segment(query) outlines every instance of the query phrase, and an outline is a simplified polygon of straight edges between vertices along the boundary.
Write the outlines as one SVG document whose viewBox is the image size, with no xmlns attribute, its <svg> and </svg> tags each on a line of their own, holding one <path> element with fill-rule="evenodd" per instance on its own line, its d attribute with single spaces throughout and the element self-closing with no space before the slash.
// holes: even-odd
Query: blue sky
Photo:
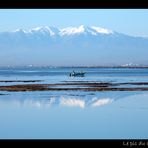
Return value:
<svg viewBox="0 0 148 148">
<path fill-rule="evenodd" d="M 102 27 L 113 30 L 119 32 L 135 36 L 147 36 L 148 38 L 148 9 L 1 9 L 0 12 L 0 32 L 5 31 L 9 31 L 14 30 L 20 28 L 24 29 L 28 29 L 39 26 L 56 26 L 60 28 L 71 26 L 78 26 L 84 24 L 82 25 L 90 26 L 92 25 Z"/>
</svg>

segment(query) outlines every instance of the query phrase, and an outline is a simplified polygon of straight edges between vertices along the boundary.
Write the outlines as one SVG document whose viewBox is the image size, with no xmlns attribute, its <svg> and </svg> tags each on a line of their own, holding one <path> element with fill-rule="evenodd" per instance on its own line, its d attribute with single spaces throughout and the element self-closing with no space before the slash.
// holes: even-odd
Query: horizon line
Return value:
<svg viewBox="0 0 148 148">
<path fill-rule="evenodd" d="M 137 65 L 133 66 L 135 65 L 131 66 L 124 66 L 120 65 L 116 66 L 109 66 L 111 65 L 106 66 L 102 65 L 98 66 L 52 66 L 50 65 L 46 66 L 48 65 L 44 66 L 39 66 L 33 65 L 35 66 L 31 65 L 33 66 L 26 65 L 28 66 L 24 65 L 26 66 L 0 66 L 0 68 L 20 68 L 18 67 L 22 68 L 20 67 L 25 68 L 23 67 L 28 68 L 33 68 L 34 67 L 39 68 L 43 67 L 47 68 L 45 67 L 54 68 L 148 68 L 148 65 L 139 65 L 135 66 Z"/>
</svg>

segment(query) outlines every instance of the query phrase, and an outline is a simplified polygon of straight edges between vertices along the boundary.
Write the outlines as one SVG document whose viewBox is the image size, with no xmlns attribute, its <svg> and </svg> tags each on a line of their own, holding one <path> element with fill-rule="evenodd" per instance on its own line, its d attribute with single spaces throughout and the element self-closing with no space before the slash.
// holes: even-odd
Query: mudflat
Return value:
<svg viewBox="0 0 148 148">
<path fill-rule="evenodd" d="M 14 85 L 4 86 L 0 86 L 0 91 L 48 91 L 46 90 L 51 91 L 49 90 L 54 91 L 70 90 L 77 91 L 148 91 L 148 82 L 134 82 L 120 83 L 102 82 L 91 82 L 80 81 L 76 82 L 66 82 L 62 83 L 48 84 L 26 84 Z M 18 80 L 17 82 L 35 82 L 39 81 L 41 80 L 33 81 L 35 80 L 29 81 Z M 130 87 L 127 85 L 135 85 L 134 87 Z M 17 81 L 10 81 L 12 82 L 16 82 Z M 136 84 L 137 85 L 139 86 L 137 88 Z M 140 84 L 141 87 L 139 87 Z M 125 86 L 126 84 L 126 88 Z"/>
</svg>

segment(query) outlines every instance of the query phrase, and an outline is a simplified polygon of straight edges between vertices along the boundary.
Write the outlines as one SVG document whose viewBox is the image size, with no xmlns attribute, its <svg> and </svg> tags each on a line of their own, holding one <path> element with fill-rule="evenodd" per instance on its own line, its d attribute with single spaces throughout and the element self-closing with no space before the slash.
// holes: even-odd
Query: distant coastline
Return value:
<svg viewBox="0 0 148 148">
<path fill-rule="evenodd" d="M 143 66 L 0 66 L 0 68 L 148 68 L 148 66 L 147 66 L 141 65 Z"/>
</svg>

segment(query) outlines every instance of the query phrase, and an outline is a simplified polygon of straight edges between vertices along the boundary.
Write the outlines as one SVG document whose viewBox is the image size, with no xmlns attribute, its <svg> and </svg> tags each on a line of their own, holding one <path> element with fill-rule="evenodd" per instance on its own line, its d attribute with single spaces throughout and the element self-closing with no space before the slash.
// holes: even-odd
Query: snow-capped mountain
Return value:
<svg viewBox="0 0 148 148">
<path fill-rule="evenodd" d="M 0 57 L 1 61 L 0 66 L 13 64 L 11 65 L 56 65 L 60 66 L 63 65 L 67 66 L 72 65 L 105 65 L 121 65 L 125 63 L 133 63 L 144 64 L 148 63 L 148 38 L 136 37 L 131 36 L 120 33 L 107 29 L 94 26 L 86 26 L 82 25 L 78 27 L 69 27 L 61 29 L 51 26 L 39 27 L 27 30 L 20 29 L 9 32 L 0 32 Z"/>
<path fill-rule="evenodd" d="M 69 35 L 84 34 L 95 35 L 96 36 L 98 34 L 107 34 L 114 33 L 112 31 L 102 28 L 93 26 L 91 27 L 87 27 L 83 25 L 82 25 L 78 27 L 68 27 L 60 30 L 59 34 L 63 36 L 65 35 Z"/>
<path fill-rule="evenodd" d="M 104 34 L 108 34 L 113 33 L 113 31 L 106 29 L 94 26 L 89 27 L 82 25 L 78 27 L 69 27 L 61 29 L 51 26 L 38 27 L 28 30 L 17 29 L 17 30 L 11 32 L 23 32 L 27 34 L 32 33 L 37 33 L 37 32 L 39 33 L 46 34 L 46 33 L 50 35 L 50 36 L 55 35 L 59 35 L 61 36 L 68 35 L 83 34 L 81 33 L 86 34 L 96 35 L 100 33 Z"/>
</svg>

